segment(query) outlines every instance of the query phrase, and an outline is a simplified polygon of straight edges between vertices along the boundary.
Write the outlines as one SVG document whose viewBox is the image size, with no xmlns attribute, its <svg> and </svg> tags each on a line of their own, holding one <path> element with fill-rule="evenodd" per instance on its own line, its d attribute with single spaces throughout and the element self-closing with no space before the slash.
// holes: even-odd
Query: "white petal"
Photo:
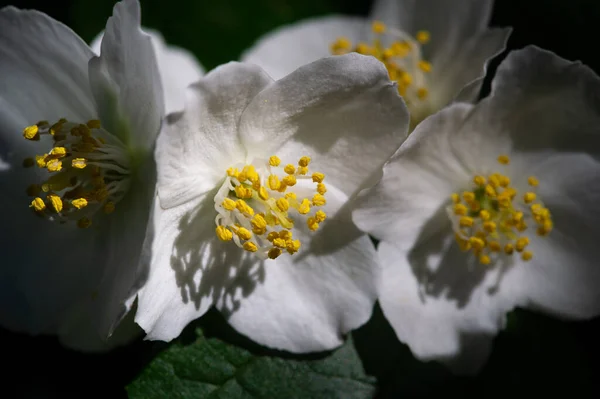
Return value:
<svg viewBox="0 0 600 399">
<path fill-rule="evenodd" d="M 248 151 L 248 156 L 266 157 L 276 154 L 293 163 L 302 155 L 312 156 L 311 168 L 324 172 L 328 180 L 341 189 L 348 195 L 352 195 L 368 178 L 380 172 L 381 166 L 407 136 L 408 113 L 395 85 L 389 80 L 387 72 L 381 63 L 373 58 L 356 54 L 328 57 L 302 67 L 264 90 L 250 104 L 242 116 L 241 136 Z"/>
<path fill-rule="evenodd" d="M 458 49 L 452 53 L 452 57 L 448 60 L 436 60 L 431 72 L 430 83 L 432 90 L 431 99 L 434 103 L 434 109 L 440 109 L 456 97 L 461 101 L 475 102 L 478 98 L 480 89 L 487 69 L 488 62 L 494 57 L 504 51 L 511 29 L 489 29 L 477 35 L 464 40 Z"/>
<path fill-rule="evenodd" d="M 466 42 L 487 29 L 493 6 L 493 0 L 457 0 L 453 1 L 439 0 L 375 0 L 370 16 L 373 20 L 379 20 L 393 27 L 408 33 L 414 36 L 419 30 L 425 30 L 431 33 L 431 41 L 424 46 L 424 55 L 427 60 L 442 66 L 455 55 Z"/>
<path fill-rule="evenodd" d="M 530 175 L 536 176 L 540 181 L 538 195 L 551 212 L 554 226 L 550 234 L 543 238 L 530 234 L 531 243 L 529 247 L 534 253 L 534 257 L 531 261 L 518 266 L 513 278 L 502 283 L 511 286 L 516 296 L 528 298 L 526 304 L 536 309 L 564 318 L 589 318 L 600 314 L 600 268 L 597 261 L 600 214 L 598 206 L 600 199 L 600 162 L 587 154 L 575 153 L 558 154 L 548 152 L 529 156 L 520 162 L 524 174 L 520 177 L 525 179 Z"/>
<path fill-rule="evenodd" d="M 290 256 L 286 252 L 275 260 L 267 260 L 255 270 L 243 265 L 239 270 L 238 279 L 229 279 L 217 305 L 232 326 L 258 343 L 271 347 L 298 353 L 331 349 L 342 344 L 344 335 L 368 321 L 375 300 L 376 282 L 379 276 L 379 270 L 373 245 L 367 236 L 360 233 L 352 223 L 347 212 L 334 213 L 348 200 L 345 194 L 330 185 L 326 196 L 328 201 L 325 210 L 329 216 L 322 226 L 323 230 L 312 234 L 303 223 L 295 226 L 293 236 L 299 239 L 303 245 L 298 253 Z M 246 276 L 239 277 L 240 271 L 246 271 Z"/>
<path fill-rule="evenodd" d="M 437 360 L 447 364 L 454 372 L 461 374 L 474 374 L 483 366 L 490 352 L 492 338 L 505 325 L 505 313 L 515 307 L 515 300 L 497 291 L 489 291 L 490 287 L 494 287 L 497 276 L 480 269 L 470 270 L 465 260 L 467 255 L 459 251 L 456 245 L 450 245 L 453 240 L 451 230 L 446 223 L 446 234 L 439 234 L 411 252 L 400 249 L 387 242 L 381 242 L 378 249 L 379 257 L 383 267 L 379 297 L 383 312 L 395 331 L 398 338 L 409 346 L 413 354 L 420 360 Z M 426 276 L 427 269 L 433 266 L 437 270 L 430 275 Z M 500 291 L 506 286 L 501 284 Z"/>
<path fill-rule="evenodd" d="M 272 81 L 261 68 L 251 65 L 232 62 L 217 68 L 188 89 L 184 113 L 172 114 L 167 118 L 157 143 L 156 155 L 158 168 L 159 194 L 162 207 L 167 208 L 179 205 L 212 189 L 224 178 L 227 168 L 246 160 L 246 154 L 241 144 L 238 132 L 241 115 L 252 99 Z"/>
<path fill-rule="evenodd" d="M 419 125 L 384 168 L 382 180 L 372 188 L 363 191 L 357 200 L 353 218 L 358 227 L 379 239 L 393 242 L 403 248 L 410 248 L 422 226 L 431 216 L 440 211 L 442 205 L 449 200 L 451 194 L 471 178 L 463 163 L 453 156 L 457 146 L 471 144 L 460 140 L 460 128 L 474 106 L 466 104 L 455 104 L 426 119 Z M 477 146 L 477 142 L 472 139 L 472 145 Z"/>
<path fill-rule="evenodd" d="M 165 97 L 165 113 L 167 114 L 180 111 L 184 109 L 185 90 L 187 86 L 194 82 L 204 75 L 204 70 L 193 55 L 185 49 L 175 46 L 167 44 L 159 31 L 147 28 L 141 30 L 150 36 L 156 56 L 163 89 Z M 103 31 L 92 41 L 91 48 L 96 54 L 100 54 L 100 48 L 104 33 Z"/>
<path fill-rule="evenodd" d="M 344 16 L 327 16 L 308 19 L 297 23 L 279 28 L 260 38 L 255 45 L 241 55 L 241 61 L 258 65 L 265 69 L 270 76 L 277 80 L 289 74 L 301 66 L 331 55 L 330 46 L 338 37 L 347 37 L 353 44 L 366 40 L 369 27 L 363 18 Z"/>
<path fill-rule="evenodd" d="M 11 6 L 0 9 L 0 87 L 0 121 L 2 126 L 0 139 L 5 147 L 3 151 L 11 152 L 20 146 L 25 152 L 32 148 L 32 143 L 27 143 L 20 134 L 23 128 L 42 120 L 54 122 L 63 117 L 80 121 L 86 121 L 94 117 L 94 106 L 88 82 L 87 62 L 94 55 L 84 42 L 68 27 L 40 12 L 19 10 Z M 10 154 L 6 154 L 6 161 L 10 162 Z"/>
<path fill-rule="evenodd" d="M 492 92 L 489 99 L 489 104 L 481 107 L 481 119 L 494 131 L 490 134 L 510 134 L 514 142 L 514 146 L 520 150 L 533 151 L 548 148 L 554 148 L 566 151 L 570 149 L 588 152 L 597 152 L 600 144 L 598 140 L 598 127 L 600 123 L 600 78 L 589 68 L 578 62 L 573 62 L 563 59 L 552 53 L 533 46 L 529 46 L 523 49 L 511 52 L 499 66 L 492 83 Z"/>
<path fill-rule="evenodd" d="M 206 312 L 219 297 L 230 274 L 241 268 L 239 256 L 244 252 L 232 243 L 222 243 L 216 238 L 214 219 L 216 214 L 214 207 L 214 192 L 165 211 L 157 206 L 155 210 L 156 229 L 148 278 L 138 295 L 138 308 L 135 320 L 145 331 L 147 339 L 168 341 L 178 336 L 186 325 Z"/>
<path fill-rule="evenodd" d="M 123 142 L 136 148 L 147 149 L 151 148 L 159 131 L 164 108 L 164 100 L 156 58 L 150 37 L 140 29 L 140 6 L 137 0 L 124 0 L 114 5 L 113 16 L 108 19 L 104 36 L 101 46 L 100 56 L 93 58 L 89 64 L 90 83 L 98 108 L 103 126 L 109 131 L 120 138 Z"/>
</svg>

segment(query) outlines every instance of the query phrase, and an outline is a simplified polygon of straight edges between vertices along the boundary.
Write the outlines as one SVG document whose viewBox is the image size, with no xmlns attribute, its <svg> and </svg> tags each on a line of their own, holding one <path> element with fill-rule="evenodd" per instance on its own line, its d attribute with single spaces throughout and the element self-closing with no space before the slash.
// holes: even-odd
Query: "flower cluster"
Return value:
<svg viewBox="0 0 600 399">
<path fill-rule="evenodd" d="M 342 343 L 345 335 L 367 321 L 377 300 L 398 336 L 419 359 L 444 361 L 457 372 L 474 373 L 484 364 L 494 335 L 505 326 L 506 313 L 518 306 L 539 309 L 557 317 L 590 318 L 600 314 L 600 271 L 594 259 L 600 215 L 600 139 L 600 79 L 590 69 L 532 45 L 508 54 L 491 77 L 491 93 L 479 99 L 488 61 L 504 50 L 511 29 L 486 27 L 494 1 L 376 0 L 369 18 L 321 17 L 270 32 L 240 58 L 206 73 L 187 51 L 167 45 L 159 32 L 141 28 L 138 0 L 117 2 L 104 30 L 89 47 L 67 27 L 40 12 L 6 7 L 0 10 L 0 111 L 1 177 L 5 226 L 0 236 L 7 270 L 0 279 L 4 301 L 0 324 L 18 332 L 58 334 L 64 344 L 85 351 L 107 350 L 136 336 L 125 333 L 135 321 L 147 339 L 169 341 L 213 306 L 222 312 L 233 327 L 262 345 L 298 353 L 332 349 Z M 478 336 L 476 350 L 463 337 Z"/>
</svg>

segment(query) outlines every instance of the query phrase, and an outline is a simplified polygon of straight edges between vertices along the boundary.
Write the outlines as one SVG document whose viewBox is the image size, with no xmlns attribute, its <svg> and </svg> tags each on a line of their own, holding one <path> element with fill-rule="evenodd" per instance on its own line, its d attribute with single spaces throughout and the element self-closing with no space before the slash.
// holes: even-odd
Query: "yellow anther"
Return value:
<svg viewBox="0 0 600 399">
<path fill-rule="evenodd" d="M 262 215 L 258 214 L 257 214 L 251 219 L 251 224 L 253 228 L 253 232 L 256 234 L 264 234 L 264 232 L 266 232 L 267 223 L 265 219 Z"/>
<path fill-rule="evenodd" d="M 279 210 L 283 212 L 284 212 L 288 211 L 289 207 L 289 203 L 287 199 L 285 198 L 279 198 L 276 202 L 276 204 Z"/>
<path fill-rule="evenodd" d="M 47 162 L 46 167 L 50 172 L 57 172 L 61 170 L 62 168 L 62 163 L 60 160 L 56 159 L 51 159 L 51 160 Z"/>
<path fill-rule="evenodd" d="M 286 242 L 286 248 L 288 252 L 288 253 L 292 254 L 297 253 L 301 245 L 301 243 L 299 240 L 295 240 L 291 241 Z"/>
<path fill-rule="evenodd" d="M 467 207 L 463 204 L 462 203 L 458 203 L 454 205 L 454 214 L 457 215 L 465 216 L 466 215 L 468 211 Z"/>
<path fill-rule="evenodd" d="M 245 169 L 243 170 L 245 174 L 247 179 L 253 183 L 259 183 L 259 178 L 258 174 L 255 169 L 253 165 L 249 165 L 243 168 Z"/>
<path fill-rule="evenodd" d="M 280 158 L 274 155 L 269 158 L 269 165 L 275 167 L 279 166 L 281 162 Z"/>
<path fill-rule="evenodd" d="M 292 199 L 297 199 L 297 194 L 293 192 L 290 192 L 286 193 L 284 197 L 289 200 Z"/>
<path fill-rule="evenodd" d="M 499 185 L 504 188 L 508 187 L 510 184 L 510 178 L 506 176 L 502 175 L 500 176 L 499 177 Z"/>
<path fill-rule="evenodd" d="M 230 230 L 223 226 L 217 226 L 216 229 L 216 234 L 218 238 L 222 241 L 228 241 L 232 240 L 233 236 L 233 234 Z"/>
<path fill-rule="evenodd" d="M 270 232 L 267 236 L 267 240 L 271 242 L 275 239 L 279 238 L 279 234 L 276 232 Z"/>
<path fill-rule="evenodd" d="M 471 249 L 471 245 L 470 241 L 465 239 L 461 236 L 459 234 L 455 233 L 455 239 L 456 241 L 459 245 L 460 250 L 464 252 L 468 251 Z"/>
<path fill-rule="evenodd" d="M 24 138 L 28 140 L 32 140 L 39 139 L 39 134 L 38 136 L 39 128 L 37 125 L 27 126 L 23 131 L 23 134 Z"/>
<path fill-rule="evenodd" d="M 307 167 L 309 164 L 311 160 L 311 158 L 307 156 L 302 156 L 298 162 L 298 165 L 301 167 Z"/>
<path fill-rule="evenodd" d="M 327 189 L 324 183 L 318 183 L 317 186 L 317 192 L 322 195 L 324 195 L 327 191 Z"/>
<path fill-rule="evenodd" d="M 507 165 L 510 163 L 510 158 L 506 155 L 502 155 L 498 156 L 497 160 L 500 164 Z"/>
<path fill-rule="evenodd" d="M 383 22 L 379 21 L 374 21 L 372 24 L 372 31 L 377 34 L 381 34 L 385 32 L 386 30 L 386 26 Z"/>
<path fill-rule="evenodd" d="M 351 47 L 351 43 L 348 39 L 344 37 L 341 37 L 331 44 L 331 52 L 335 55 L 344 54 L 348 52 L 349 51 Z M 278 166 L 276 165 L 271 165 L 274 166 Z"/>
<path fill-rule="evenodd" d="M 35 210 L 36 211 L 41 212 L 42 210 L 43 212 L 46 207 L 46 206 L 42 198 L 36 197 L 31 203 L 31 208 L 32 206 Z"/>
<path fill-rule="evenodd" d="M 84 158 L 73 158 L 71 162 L 71 166 L 78 169 L 82 169 L 86 167 L 87 165 L 87 160 Z"/>
<path fill-rule="evenodd" d="M 115 203 L 111 201 L 107 201 L 109 202 L 106 202 L 103 208 L 103 212 L 106 214 L 110 214 L 114 212 L 115 208 Z"/>
<path fill-rule="evenodd" d="M 296 170 L 295 166 L 291 164 L 286 164 L 284 168 L 285 173 L 292 175 L 293 174 L 297 171 Z"/>
<path fill-rule="evenodd" d="M 254 211 L 244 200 L 240 199 L 235 202 L 236 208 L 239 211 L 245 216 L 247 217 L 251 217 L 254 215 Z"/>
<path fill-rule="evenodd" d="M 494 233 L 496 230 L 497 226 L 495 222 L 491 221 L 488 221 L 483 224 L 483 229 L 489 233 Z"/>
<path fill-rule="evenodd" d="M 304 167 L 300 166 L 301 167 L 298 167 L 297 173 L 300 175 L 306 175 L 308 172 L 308 167 Z"/>
<path fill-rule="evenodd" d="M 522 252 L 529 243 L 529 241 L 528 237 L 524 236 L 526 237 L 520 237 L 516 242 L 515 248 L 518 252 Z"/>
<path fill-rule="evenodd" d="M 527 192 L 526 194 L 525 192 L 523 199 L 525 203 L 530 203 L 536 200 L 536 194 L 532 192 Z"/>
<path fill-rule="evenodd" d="M 64 157 L 66 155 L 67 151 L 65 147 L 55 147 L 51 150 L 50 154 L 54 156 L 56 156 L 60 158 Z"/>
<path fill-rule="evenodd" d="M 490 197 L 496 197 L 497 193 L 495 189 L 492 185 L 486 185 L 485 188 L 485 193 Z"/>
<path fill-rule="evenodd" d="M 265 200 L 267 200 L 269 197 L 269 195 L 266 189 L 265 188 L 261 186 L 258 191 L 258 195 L 260 199 Z"/>
<path fill-rule="evenodd" d="M 315 216 L 315 220 L 319 223 L 323 222 L 325 220 L 327 216 L 325 212 L 321 210 L 320 210 L 316 212 L 314 218 Z"/>
<path fill-rule="evenodd" d="M 311 231 L 314 231 L 318 229 L 319 225 L 319 224 L 315 217 L 309 217 L 307 220 L 307 225 Z"/>
<path fill-rule="evenodd" d="M 77 224 L 79 228 L 86 228 L 90 227 L 92 223 L 91 220 L 86 217 L 83 217 L 78 220 Z"/>
<path fill-rule="evenodd" d="M 282 254 L 282 250 L 279 248 L 274 247 L 276 248 L 271 248 L 268 252 L 268 257 L 271 259 L 275 259 L 281 255 Z"/>
<path fill-rule="evenodd" d="M 481 210 L 479 214 L 480 219 L 484 221 L 485 221 L 489 220 L 491 216 L 489 211 L 485 210 Z"/>
<path fill-rule="evenodd" d="M 311 208 L 309 199 L 304 198 L 298 207 L 298 209 L 297 209 L 300 214 L 307 214 L 309 213 Z"/>
<path fill-rule="evenodd" d="M 415 38 L 419 43 L 424 44 L 428 43 L 430 39 L 430 34 L 428 31 L 422 30 L 420 31 L 418 31 Z"/>
<path fill-rule="evenodd" d="M 514 251 L 514 245 L 511 243 L 507 243 L 504 247 L 504 253 L 508 255 L 512 255 Z"/>
<path fill-rule="evenodd" d="M 312 202 L 313 206 L 322 206 L 326 204 L 326 200 L 324 196 L 320 194 L 315 194 L 313 197 Z"/>
<path fill-rule="evenodd" d="M 236 168 L 230 167 L 232 168 L 228 168 L 226 172 L 229 177 L 237 177 L 239 174 L 239 170 Z"/>
<path fill-rule="evenodd" d="M 451 196 L 452 202 L 456 204 L 460 202 L 460 196 L 456 193 L 452 193 Z"/>
<path fill-rule="evenodd" d="M 281 230 L 279 233 L 279 238 L 281 238 L 285 240 L 288 240 L 292 238 L 292 232 L 288 230 Z"/>
<path fill-rule="evenodd" d="M 93 129 L 97 129 L 101 128 L 101 122 L 98 120 L 89 120 L 86 125 L 87 125 L 88 128 Z"/>
<path fill-rule="evenodd" d="M 373 50 L 368 44 L 360 42 L 356 47 L 356 52 L 363 55 L 370 55 L 374 52 Z"/>
<path fill-rule="evenodd" d="M 279 190 L 280 186 L 281 188 L 281 183 L 279 179 L 276 175 L 270 175 L 268 178 L 268 184 L 270 189 L 273 190 Z"/>
<path fill-rule="evenodd" d="M 326 176 L 322 173 L 316 172 L 312 174 L 312 181 L 318 183 L 322 183 L 325 177 Z"/>
<path fill-rule="evenodd" d="M 297 182 L 297 180 L 295 176 L 293 175 L 287 175 L 282 179 L 282 183 L 283 183 L 287 186 L 294 186 Z"/>
<path fill-rule="evenodd" d="M 37 166 L 41 168 L 45 168 L 47 163 L 46 162 L 46 155 L 36 155 L 35 159 L 36 161 Z"/>
<path fill-rule="evenodd" d="M 237 197 L 240 198 L 245 199 L 252 198 L 252 190 L 242 185 L 238 185 L 240 186 L 236 186 L 234 190 Z"/>
<path fill-rule="evenodd" d="M 71 200 L 71 205 L 78 209 L 81 209 L 87 206 L 88 205 L 88 201 L 84 198 L 79 198 L 72 201 Z"/>
<path fill-rule="evenodd" d="M 482 239 L 478 237 L 470 237 L 469 240 L 469 242 L 474 249 L 478 250 L 482 250 L 485 246 L 485 241 Z"/>
<path fill-rule="evenodd" d="M 496 241 L 490 241 L 488 244 L 489 249 L 493 252 L 500 252 L 502 249 L 502 247 L 500 243 Z"/>
<path fill-rule="evenodd" d="M 497 188 L 500 187 L 500 175 L 498 174 L 491 174 L 488 179 L 489 183 L 493 188 Z"/>
<path fill-rule="evenodd" d="M 432 67 L 430 63 L 426 61 L 422 60 L 418 62 L 418 68 L 427 73 L 430 72 Z"/>
<path fill-rule="evenodd" d="M 274 242 L 272 242 L 275 247 L 284 248 L 286 247 L 286 240 L 281 238 L 277 238 L 272 241 Z"/>
<path fill-rule="evenodd" d="M 524 251 L 521 255 L 521 259 L 524 261 L 528 261 L 532 259 L 533 257 L 533 252 L 529 251 Z"/>
<path fill-rule="evenodd" d="M 234 211 L 232 210 L 236 209 L 236 203 L 232 199 L 226 198 L 225 197 L 222 204 L 223 208 L 229 211 Z"/>
<path fill-rule="evenodd" d="M 250 231 L 243 227 L 239 227 L 235 232 L 240 238 L 244 240 L 248 240 L 252 237 L 252 233 Z"/>
<path fill-rule="evenodd" d="M 462 196 L 465 202 L 469 203 L 475 201 L 475 193 L 466 191 L 462 193 Z"/>
<path fill-rule="evenodd" d="M 428 89 L 423 87 L 417 89 L 417 95 L 418 99 L 423 100 L 428 97 Z"/>
<path fill-rule="evenodd" d="M 529 176 L 528 179 L 528 184 L 533 187 L 535 187 L 539 185 L 539 182 L 537 178 L 533 176 Z"/>
<path fill-rule="evenodd" d="M 255 252 L 259 249 L 258 248 L 253 242 L 248 241 L 243 244 L 243 249 L 249 252 Z"/>
<path fill-rule="evenodd" d="M 486 181 L 485 177 L 478 175 L 476 176 L 475 176 L 473 180 L 474 184 L 479 185 L 477 186 L 482 186 L 486 184 Z"/>
<path fill-rule="evenodd" d="M 468 227 L 472 227 L 474 223 L 474 222 L 473 218 L 466 216 L 460 217 L 459 224 L 461 228 Z"/>
<path fill-rule="evenodd" d="M 480 264 L 485 265 L 489 265 L 491 262 L 491 258 L 487 255 L 481 255 L 480 254 L 479 259 Z"/>
<path fill-rule="evenodd" d="M 63 204 L 62 200 L 59 196 L 51 194 L 46 197 L 49 201 L 50 206 L 56 213 L 60 213 L 61 212 L 63 208 Z"/>
</svg>

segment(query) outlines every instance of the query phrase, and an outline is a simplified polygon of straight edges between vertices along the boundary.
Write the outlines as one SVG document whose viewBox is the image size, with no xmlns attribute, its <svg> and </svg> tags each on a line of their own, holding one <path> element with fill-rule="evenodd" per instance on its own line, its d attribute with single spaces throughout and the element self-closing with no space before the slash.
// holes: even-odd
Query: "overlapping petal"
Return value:
<svg viewBox="0 0 600 399">
<path fill-rule="evenodd" d="M 600 113 L 598 108 L 600 79 L 583 65 L 566 61 L 549 52 L 532 46 L 510 54 L 498 69 L 491 95 L 476 106 L 453 105 L 422 123 L 386 167 L 382 182 L 372 190 L 362 194 L 359 209 L 353 215 L 357 225 L 383 240 L 378 251 L 384 267 L 380 298 L 384 312 L 394 327 L 399 338 L 408 344 L 418 358 L 440 360 L 449 364 L 458 372 L 476 372 L 488 355 L 490 342 L 495 332 L 503 326 L 503 315 L 515 306 L 525 306 L 565 318 L 586 318 L 600 314 L 600 297 L 596 288 L 600 282 L 600 271 L 595 260 L 595 237 L 599 235 L 597 205 L 599 193 Z M 500 154 L 509 154 L 511 160 L 505 172 L 519 192 L 527 190 L 527 178 L 532 175 L 540 180 L 538 195 L 552 214 L 554 228 L 548 237 L 530 235 L 534 258 L 526 263 L 516 257 L 500 262 L 493 268 L 481 268 L 470 253 L 461 253 L 453 242 L 453 232 L 444 210 L 451 193 L 463 191 L 474 175 L 486 175 L 495 171 L 495 159 Z"/>
<path fill-rule="evenodd" d="M 140 26 L 141 16 L 140 6 L 138 0 L 123 0 L 115 5 L 113 15 L 108 19 L 101 47 L 100 55 L 93 58 L 89 64 L 90 84 L 103 127 L 122 140 L 125 144 L 141 150 L 151 149 L 158 134 L 164 109 L 164 98 L 159 71 L 150 37 L 142 31 Z"/>
<path fill-rule="evenodd" d="M 276 153 L 285 158 L 309 154 L 313 159 L 312 168 L 326 174 L 328 181 L 350 196 L 360 188 L 368 178 L 375 178 L 382 165 L 406 137 L 409 119 L 405 104 L 398 94 L 396 85 L 391 82 L 383 65 L 373 58 L 356 54 L 324 58 L 302 67 L 262 91 L 249 105 L 241 120 L 241 137 L 248 151 L 248 156 L 269 156 Z"/>
</svg>

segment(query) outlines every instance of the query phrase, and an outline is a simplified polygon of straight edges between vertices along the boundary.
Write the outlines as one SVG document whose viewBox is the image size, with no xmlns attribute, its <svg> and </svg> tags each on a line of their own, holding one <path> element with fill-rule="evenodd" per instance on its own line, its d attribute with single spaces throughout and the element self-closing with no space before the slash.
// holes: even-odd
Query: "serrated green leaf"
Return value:
<svg viewBox="0 0 600 399">
<path fill-rule="evenodd" d="M 230 399 L 245 398 L 292 399 L 296 398 L 353 399 L 372 398 L 375 391 L 375 380 L 365 375 L 360 360 L 351 340 L 337 350 L 320 359 L 312 360 L 287 359 L 276 356 L 256 355 L 247 350 L 227 343 L 217 338 L 207 338 L 199 327 L 196 331 L 197 339 L 191 344 L 176 342 L 152 361 L 136 380 L 131 383 L 127 389 L 130 398 L 142 398 L 147 399 L 168 397 L 173 399 L 196 398 L 226 398 Z"/>
</svg>

